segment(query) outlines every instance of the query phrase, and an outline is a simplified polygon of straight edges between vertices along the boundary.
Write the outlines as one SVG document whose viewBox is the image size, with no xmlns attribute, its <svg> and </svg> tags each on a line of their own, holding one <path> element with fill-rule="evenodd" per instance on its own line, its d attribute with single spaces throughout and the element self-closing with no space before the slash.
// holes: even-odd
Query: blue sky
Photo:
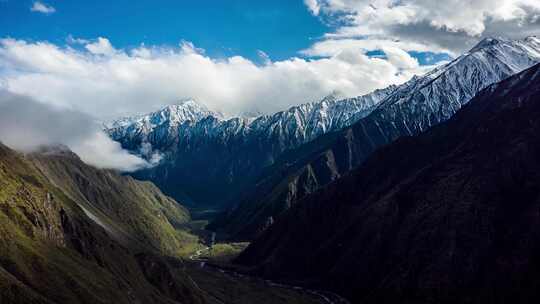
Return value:
<svg viewBox="0 0 540 304">
<path fill-rule="evenodd" d="M 141 0 L 137 1 L 123 0 L 61 1 L 49 0 L 43 2 L 57 9 L 54 14 L 44 14 L 29 11 L 34 1 L 24 0 L 0 0 L 0 36 L 29 40 L 45 40 L 59 44 L 63 44 L 68 35 L 87 39 L 106 36 L 118 48 L 133 47 L 143 43 L 147 45 L 176 45 L 182 40 L 192 41 L 197 47 L 204 48 L 211 57 L 238 55 L 253 59 L 257 57 L 257 50 L 264 50 L 274 61 L 296 56 L 299 50 L 307 48 L 316 39 L 324 34 L 329 29 L 307 10 L 302 0 L 282 0 L 264 1 L 242 0 L 198 0 L 194 1 L 180 0 Z"/>
<path fill-rule="evenodd" d="M 147 45 L 176 45 L 183 40 L 190 41 L 196 46 L 205 50 L 209 56 L 216 58 L 238 55 L 260 62 L 258 51 L 262 50 L 273 60 L 281 60 L 300 55 L 299 51 L 305 49 L 322 38 L 324 34 L 334 29 L 317 16 L 311 14 L 302 0 L 276 0 L 270 1 L 236 0 L 198 0 L 194 1 L 182 0 L 140 0 L 136 1 L 122 0 L 65 1 L 51 0 L 41 2 L 56 9 L 53 14 L 45 14 L 31 11 L 34 0 L 0 0 L 0 37 L 8 37 L 33 41 L 45 40 L 60 45 L 66 43 L 66 38 L 70 35 L 76 38 L 91 39 L 98 37 L 107 37 L 116 48 L 133 48 L 143 43 Z M 421 52 L 414 52 L 410 54 L 419 60 L 421 64 L 432 64 L 437 61 L 449 59 L 447 55 L 428 54 Z"/>
</svg>

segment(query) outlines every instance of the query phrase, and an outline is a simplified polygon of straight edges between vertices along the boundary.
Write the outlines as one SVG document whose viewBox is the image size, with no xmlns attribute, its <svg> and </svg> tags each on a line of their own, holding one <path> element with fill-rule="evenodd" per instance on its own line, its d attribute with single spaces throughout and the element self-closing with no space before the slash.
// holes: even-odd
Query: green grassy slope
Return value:
<svg viewBox="0 0 540 304">
<path fill-rule="evenodd" d="M 35 156 L 24 157 L 0 144 L 0 303 L 203 303 L 203 299 L 186 276 L 171 270 L 167 260 L 160 258 L 158 250 L 153 251 L 147 248 L 154 247 L 165 252 L 177 252 L 182 246 L 172 223 L 181 222 L 189 218 L 182 208 L 176 209 L 171 201 L 150 185 L 119 176 L 112 172 L 93 169 L 89 170 L 78 160 L 65 161 L 60 157 L 46 166 L 46 159 Z M 96 220 L 92 220 L 82 208 L 87 208 L 97 215 Z M 164 245 L 172 239 L 177 243 Z"/>
<path fill-rule="evenodd" d="M 102 225 L 126 243 L 138 244 L 142 243 L 164 254 L 175 256 L 182 255 L 197 239 L 176 229 L 190 220 L 189 212 L 172 199 L 166 196 L 152 183 L 138 181 L 130 177 L 120 175 L 112 171 L 96 169 L 83 163 L 75 154 L 67 151 L 46 151 L 27 156 L 46 178 L 63 190 L 67 195 L 78 203 L 91 217 L 95 217 Z"/>
</svg>

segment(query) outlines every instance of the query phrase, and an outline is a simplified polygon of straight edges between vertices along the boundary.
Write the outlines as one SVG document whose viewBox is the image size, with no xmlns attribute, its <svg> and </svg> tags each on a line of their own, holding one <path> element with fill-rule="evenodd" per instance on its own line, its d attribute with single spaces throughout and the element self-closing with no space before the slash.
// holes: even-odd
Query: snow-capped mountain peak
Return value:
<svg viewBox="0 0 540 304">
<path fill-rule="evenodd" d="M 511 40 L 499 37 L 495 38 L 485 38 L 468 52 L 460 56 L 447 64 L 440 66 L 421 77 L 415 77 L 398 88 L 394 94 L 381 103 L 378 107 L 387 107 L 391 104 L 406 103 L 410 109 L 418 101 L 429 104 L 429 106 L 441 107 L 450 106 L 436 97 L 440 96 L 446 99 L 450 98 L 453 109 L 448 111 L 445 117 L 451 115 L 479 91 L 489 85 L 521 71 L 533 65 L 540 60 L 540 40 L 533 36 L 527 38 L 518 40 Z M 433 91 L 443 87 L 445 91 Z M 451 88 L 449 92 L 447 86 Z"/>
<path fill-rule="evenodd" d="M 185 122 L 192 122 L 194 123 L 200 120 L 209 116 L 212 116 L 217 118 L 221 118 L 221 114 L 211 111 L 205 106 L 199 103 L 192 99 L 188 99 L 172 105 L 167 106 L 161 110 L 153 113 L 150 115 L 150 119 L 157 124 L 160 124 L 166 121 L 170 122 L 171 125 L 178 125 Z"/>
<path fill-rule="evenodd" d="M 346 96 L 342 93 L 336 90 L 334 90 L 329 94 L 322 98 L 320 102 L 322 103 L 335 102 L 337 101 L 346 99 Z"/>
<path fill-rule="evenodd" d="M 500 43 L 507 43 L 512 41 L 501 37 L 486 37 L 479 42 L 472 48 L 470 52 L 472 52 L 483 49 L 487 47 L 493 46 L 496 45 Z"/>
<path fill-rule="evenodd" d="M 147 129 L 152 129 L 167 123 L 171 127 L 176 127 L 181 124 L 186 123 L 195 123 L 209 116 L 221 119 L 222 115 L 219 113 L 211 111 L 205 106 L 192 99 L 185 99 L 174 104 L 166 106 L 157 111 L 148 114 L 122 118 L 104 125 L 106 129 L 119 128 L 127 128 L 136 126 L 143 127 Z"/>
<path fill-rule="evenodd" d="M 168 145 L 184 138 L 194 138 L 200 135 L 225 139 L 240 136 L 262 136 L 266 138 L 278 138 L 281 143 L 279 151 L 295 147 L 327 132 L 339 129 L 369 114 L 379 102 L 389 95 L 395 87 L 393 86 L 366 95 L 353 98 L 342 99 L 342 94 L 338 92 L 333 92 L 318 102 L 302 104 L 271 115 L 243 116 L 226 119 L 219 113 L 210 110 L 203 105 L 191 99 L 184 100 L 176 104 L 167 106 L 157 111 L 144 115 L 133 117 L 123 118 L 105 125 L 105 129 L 113 139 L 120 141 L 137 138 L 137 142 L 145 143 L 153 141 Z"/>
</svg>

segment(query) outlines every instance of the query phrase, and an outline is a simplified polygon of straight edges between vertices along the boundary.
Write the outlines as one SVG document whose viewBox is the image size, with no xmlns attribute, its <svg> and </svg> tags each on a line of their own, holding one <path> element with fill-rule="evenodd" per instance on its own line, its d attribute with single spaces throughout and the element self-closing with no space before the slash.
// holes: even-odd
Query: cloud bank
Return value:
<svg viewBox="0 0 540 304">
<path fill-rule="evenodd" d="M 66 47 L 42 41 L 33 42 L 10 39 L 0 40 L 0 106 L 0 141 L 16 149 L 30 151 L 42 145 L 65 144 L 87 163 L 100 167 L 131 171 L 159 163 L 161 154 L 144 145 L 139 152 L 147 161 L 126 152 L 101 131 L 97 120 L 105 121 L 123 116 L 144 113 L 189 97 L 196 99 L 210 108 L 231 116 L 241 113 L 269 113 L 285 109 L 293 105 L 317 100 L 334 91 L 350 96 L 365 94 L 375 89 L 402 82 L 430 68 L 420 66 L 417 60 L 398 47 L 386 46 L 382 51 L 387 55 L 383 58 L 368 57 L 363 51 L 344 49 L 324 58 L 311 59 L 293 58 L 282 61 L 274 61 L 263 51 L 259 52 L 260 64 L 239 56 L 224 58 L 211 58 L 190 42 L 182 41 L 177 47 L 148 47 L 143 45 L 130 49 L 116 49 L 110 41 L 103 37 L 89 40 L 68 36 Z"/>
<path fill-rule="evenodd" d="M 58 109 L 52 106 L 37 102 L 31 98 L 0 90 L 0 141 L 5 144 L 15 149 L 27 152 L 33 151 L 43 146 L 62 144 L 67 146 L 87 163 L 102 168 L 108 168 L 126 171 L 131 171 L 151 165 L 139 157 L 130 154 L 121 148 L 119 143 L 112 141 L 100 128 L 99 124 L 89 116 L 80 112 L 64 109 Z"/>
<path fill-rule="evenodd" d="M 337 25 L 335 31 L 327 33 L 323 39 L 303 52 L 310 55 L 330 55 L 343 48 L 372 48 L 374 44 L 380 47 L 388 45 L 408 50 L 444 52 L 455 55 L 467 50 L 483 36 L 492 36 L 503 35 L 510 38 L 522 38 L 529 35 L 536 34 L 540 31 L 540 0 L 450 0 L 444 1 L 422 0 L 305 0 L 305 4 L 312 14 L 319 16 L 328 22 Z"/>
<path fill-rule="evenodd" d="M 404 82 L 415 74 L 422 73 L 430 67 L 420 67 L 414 59 L 397 47 L 389 46 L 384 49 L 390 58 L 371 58 L 362 51 L 345 48 L 326 57 L 314 59 L 294 58 L 282 61 L 272 61 L 261 53 L 263 64 L 257 64 L 243 57 L 211 58 L 192 44 L 184 41 L 176 47 L 149 47 L 142 45 L 130 50 L 116 49 L 108 39 L 101 37 L 92 41 L 69 37 L 70 45 L 66 47 L 44 42 L 33 42 L 9 39 L 0 40 L 0 80 L 5 90 L 33 97 L 40 102 L 85 113 L 103 120 L 151 111 L 163 105 L 174 103 L 181 99 L 191 97 L 213 109 L 229 115 L 246 112 L 272 112 L 282 110 L 290 106 L 319 99 L 333 91 L 338 91 L 348 96 L 356 96 L 390 85 Z M 398 51 L 400 56 L 393 56 Z"/>
</svg>

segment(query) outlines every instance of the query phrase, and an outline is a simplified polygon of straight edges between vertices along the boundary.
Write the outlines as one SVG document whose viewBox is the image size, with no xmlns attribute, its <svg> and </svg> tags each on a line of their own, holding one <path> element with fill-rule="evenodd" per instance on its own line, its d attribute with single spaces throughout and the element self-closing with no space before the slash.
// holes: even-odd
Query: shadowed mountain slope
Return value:
<svg viewBox="0 0 540 304">
<path fill-rule="evenodd" d="M 340 131 L 324 135 L 296 149 L 283 153 L 273 166 L 266 168 L 252 191 L 248 192 L 236 207 L 223 215 L 210 225 L 211 229 L 227 233 L 234 239 L 251 239 L 255 237 L 292 205 L 304 196 L 337 179 L 344 174 L 360 165 L 376 150 L 400 137 L 418 134 L 432 126 L 447 120 L 480 91 L 490 85 L 504 79 L 532 66 L 540 61 L 540 39 L 532 37 L 521 40 L 487 39 L 481 42 L 469 52 L 421 77 L 416 77 L 397 88 L 387 97 L 368 115 L 351 126 Z"/>
<path fill-rule="evenodd" d="M 540 298 L 540 66 L 536 66 L 484 90 L 450 120 L 416 137 L 405 137 L 379 150 L 357 169 L 339 180 L 308 196 L 291 209 L 245 250 L 237 262 L 251 266 L 268 276 L 298 280 L 332 289 L 345 295 L 356 303 L 531 303 Z"/>
</svg>

